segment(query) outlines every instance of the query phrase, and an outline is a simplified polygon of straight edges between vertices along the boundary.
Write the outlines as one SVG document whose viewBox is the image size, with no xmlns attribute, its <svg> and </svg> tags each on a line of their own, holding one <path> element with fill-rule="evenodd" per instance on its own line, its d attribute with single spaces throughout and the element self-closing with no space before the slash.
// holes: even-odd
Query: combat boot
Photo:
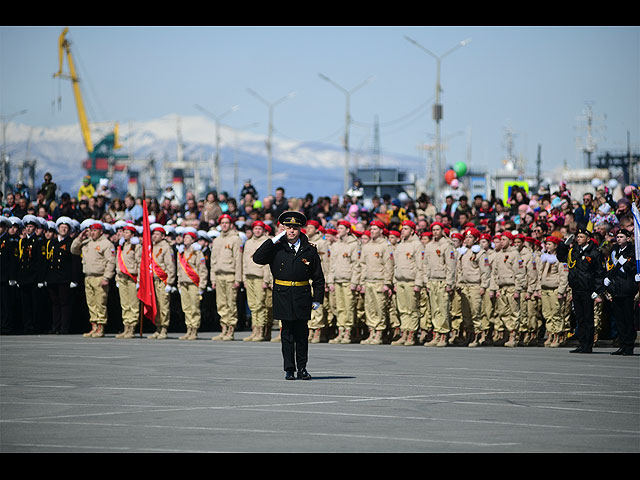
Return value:
<svg viewBox="0 0 640 480">
<path fill-rule="evenodd" d="M 509 338 L 507 342 L 505 342 L 504 346 L 507 347 L 513 348 L 517 346 L 518 342 L 518 336 L 516 331 L 511 331 L 510 334 Z"/>
<path fill-rule="evenodd" d="M 480 335 L 478 341 L 479 346 L 480 346 L 484 345 L 487 340 L 487 332 L 484 330 L 483 329 L 480 333 Z"/>
<path fill-rule="evenodd" d="M 165 327 L 161 327 L 160 331 L 158 334 L 157 339 L 166 339 L 167 337 L 167 328 Z"/>
<path fill-rule="evenodd" d="M 261 342 L 265 340 L 264 333 L 264 328 L 257 325 L 256 329 L 255 334 L 252 339 L 253 342 Z"/>
<path fill-rule="evenodd" d="M 222 330 L 220 334 L 215 336 L 211 338 L 211 340 L 216 341 L 222 340 L 226 333 L 227 327 L 226 325 L 222 325 Z"/>
<path fill-rule="evenodd" d="M 270 339 L 270 342 L 276 343 L 280 343 L 281 341 L 281 330 L 279 330 L 278 336 Z"/>
<path fill-rule="evenodd" d="M 371 345 L 379 345 L 383 344 L 382 335 L 383 335 L 383 331 L 381 330 L 377 330 L 376 329 L 374 338 L 368 343 Z"/>
<path fill-rule="evenodd" d="M 257 326 L 252 326 L 252 333 L 248 336 L 243 339 L 244 342 L 252 342 L 256 335 Z"/>
<path fill-rule="evenodd" d="M 156 331 L 152 334 L 147 337 L 149 339 L 157 339 L 159 335 L 160 331 L 160 327 L 156 327 Z"/>
<path fill-rule="evenodd" d="M 413 346 L 417 345 L 416 331 L 409 331 L 408 330 L 406 339 L 404 343 L 404 346 Z"/>
<path fill-rule="evenodd" d="M 407 331 L 402 331 L 401 337 L 391 342 L 391 345 L 404 345 L 407 339 Z"/>
<path fill-rule="evenodd" d="M 438 340 L 436 344 L 436 347 L 443 347 L 447 346 L 447 334 L 445 333 L 441 333 L 443 334 L 439 334 L 439 336 Z"/>
<path fill-rule="evenodd" d="M 459 332 L 457 329 L 452 329 L 450 333 L 449 339 L 448 342 L 451 346 L 452 345 L 456 343 L 458 338 Z"/>
<path fill-rule="evenodd" d="M 97 324 L 97 327 L 95 332 L 91 334 L 91 338 L 99 338 L 104 337 L 104 324 Z"/>
<path fill-rule="evenodd" d="M 344 329 L 344 333 L 340 341 L 341 344 L 350 344 L 352 341 L 352 333 L 353 329 L 348 327 Z"/>
<path fill-rule="evenodd" d="M 368 328 L 368 337 L 360 341 L 360 344 L 370 344 L 374 337 L 375 333 L 375 332 L 372 328 Z"/>
<path fill-rule="evenodd" d="M 188 340 L 191 335 L 192 331 L 192 327 L 188 326 L 187 327 L 187 332 L 182 336 L 178 337 L 179 340 Z"/>
<path fill-rule="evenodd" d="M 322 329 L 318 328 L 319 329 L 315 329 L 314 332 L 313 336 L 311 339 L 310 343 L 320 343 L 321 339 Z"/>
<path fill-rule="evenodd" d="M 97 329 L 97 323 L 95 322 L 91 322 L 91 325 L 92 327 L 90 331 L 83 334 L 83 337 L 90 337 L 94 334 Z"/>
<path fill-rule="evenodd" d="M 480 340 L 481 334 L 480 332 L 476 332 L 475 331 L 473 340 L 468 344 L 468 347 L 474 348 L 480 345 Z"/>
<path fill-rule="evenodd" d="M 555 339 L 556 334 L 548 333 L 547 337 L 544 342 L 544 347 L 549 347 L 550 345 Z"/>
<path fill-rule="evenodd" d="M 552 340 L 549 344 L 548 346 L 551 348 L 558 348 L 560 345 L 560 338 L 559 334 L 553 334 L 552 336 Z"/>
<path fill-rule="evenodd" d="M 344 334 L 345 328 L 343 327 L 339 327 L 338 332 L 338 334 L 333 339 L 329 340 L 329 342 L 327 343 L 334 344 L 341 343 L 341 340 Z"/>
<path fill-rule="evenodd" d="M 394 341 L 399 340 L 404 333 L 400 328 L 401 327 L 395 327 L 391 336 L 391 341 Z"/>
<path fill-rule="evenodd" d="M 191 330 L 190 334 L 186 340 L 197 340 L 198 338 L 197 334 L 198 332 L 198 327 L 192 327 Z"/>
<path fill-rule="evenodd" d="M 235 327 L 231 326 L 230 325 L 227 329 L 226 334 L 220 339 L 223 341 L 233 341 L 234 339 L 234 335 Z"/>
<path fill-rule="evenodd" d="M 126 336 L 129 329 L 129 325 L 128 324 L 124 324 L 124 328 L 123 332 L 120 333 L 115 335 L 115 338 L 118 339 L 128 338 Z"/>
<path fill-rule="evenodd" d="M 437 346 L 438 343 L 440 339 L 440 334 L 434 331 L 433 334 L 432 338 L 430 341 L 423 344 L 426 347 L 432 347 Z"/>
</svg>

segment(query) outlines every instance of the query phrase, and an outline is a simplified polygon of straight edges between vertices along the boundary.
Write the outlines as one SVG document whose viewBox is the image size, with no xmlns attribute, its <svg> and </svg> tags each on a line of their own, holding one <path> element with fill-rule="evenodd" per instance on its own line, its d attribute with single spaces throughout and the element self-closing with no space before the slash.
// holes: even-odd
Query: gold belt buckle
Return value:
<svg viewBox="0 0 640 480">
<path fill-rule="evenodd" d="M 290 282 L 290 286 L 296 286 L 296 283 L 298 282 L 292 281 Z"/>
</svg>

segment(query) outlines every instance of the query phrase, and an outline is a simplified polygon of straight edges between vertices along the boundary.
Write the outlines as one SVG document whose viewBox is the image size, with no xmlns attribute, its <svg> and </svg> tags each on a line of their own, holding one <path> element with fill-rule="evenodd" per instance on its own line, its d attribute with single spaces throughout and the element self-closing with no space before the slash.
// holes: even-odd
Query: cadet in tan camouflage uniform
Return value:
<svg viewBox="0 0 640 480">
<path fill-rule="evenodd" d="M 553 236 L 548 236 L 545 242 L 545 253 L 541 254 L 540 265 L 541 274 L 540 279 L 541 293 L 542 315 L 545 321 L 545 328 L 547 333 L 547 337 L 544 344 L 547 347 L 559 347 L 563 340 L 562 335 L 564 331 L 563 305 L 567 298 L 568 286 L 568 268 L 567 264 L 558 260 L 556 256 L 556 249 L 558 244 L 562 241 L 559 237 Z"/>
<path fill-rule="evenodd" d="M 504 231 L 501 237 L 501 249 L 496 255 L 492 272 L 493 280 L 497 287 L 497 293 L 496 309 L 500 324 L 497 331 L 502 332 L 506 329 L 509 333 L 509 339 L 503 346 L 512 347 L 517 347 L 517 335 L 519 327 L 520 303 L 520 297 L 526 290 L 526 275 L 524 263 L 518 251 L 512 244 L 514 236 L 510 231 Z"/>
<path fill-rule="evenodd" d="M 272 284 L 272 277 L 270 269 L 268 265 L 258 265 L 253 260 L 253 255 L 260 245 L 270 239 L 265 233 L 265 223 L 259 220 L 252 222 L 252 236 L 245 243 L 243 249 L 243 265 L 242 269 L 243 281 L 247 295 L 247 301 L 252 320 L 252 333 L 242 341 L 253 341 L 257 342 L 265 340 L 266 330 L 268 322 L 267 296 L 271 296 L 271 291 L 268 286 Z"/>
<path fill-rule="evenodd" d="M 200 301 L 208 283 L 206 261 L 201 246 L 197 241 L 199 232 L 193 227 L 184 227 L 182 245 L 177 247 L 177 277 L 182 309 L 184 314 L 187 333 L 179 338 L 181 340 L 196 340 L 198 330 L 201 324 L 201 318 Z"/>
<path fill-rule="evenodd" d="M 463 321 L 463 312 L 462 299 L 458 289 L 454 288 L 451 296 L 450 309 L 449 313 L 450 315 L 450 332 L 448 342 L 450 344 L 460 344 L 464 342 L 463 337 L 464 330 Z M 456 264 L 457 265 L 460 254 L 458 250 L 463 246 L 464 235 L 459 232 L 453 232 L 450 236 L 453 246 L 455 250 Z"/>
<path fill-rule="evenodd" d="M 223 214 L 218 218 L 221 229 L 220 235 L 214 239 L 211 249 L 211 283 L 216 292 L 216 304 L 222 330 L 220 334 L 212 338 L 212 340 L 230 341 L 234 339 L 234 332 L 238 321 L 237 302 L 238 289 L 242 280 L 242 241 L 236 230 L 232 228 L 232 218 L 227 214 Z"/>
<path fill-rule="evenodd" d="M 333 244 L 337 241 L 337 230 L 332 228 L 327 228 L 325 231 L 325 237 L 328 243 L 328 247 L 326 255 L 327 257 L 326 262 L 327 268 L 323 267 L 323 272 L 326 272 L 326 288 L 328 292 L 328 298 L 329 300 L 326 307 L 327 315 L 327 326 L 325 330 L 325 336 L 336 327 L 337 321 L 337 312 L 336 295 L 335 290 L 331 290 L 328 283 L 330 269 Z"/>
<path fill-rule="evenodd" d="M 360 286 L 364 293 L 365 322 L 368 329 L 368 337 L 360 342 L 365 344 L 378 345 L 383 343 L 383 335 L 387 327 L 385 320 L 385 312 L 389 310 L 394 268 L 394 263 L 390 248 L 383 234 L 384 224 L 374 219 L 370 226 L 371 240 L 363 245 L 360 260 L 361 269 Z"/>
<path fill-rule="evenodd" d="M 107 298 L 110 280 L 115 276 L 115 249 L 113 245 L 103 233 L 103 227 L 102 222 L 92 219 L 90 223 L 72 243 L 70 249 L 72 254 L 81 255 L 84 276 L 86 300 L 90 315 L 91 331 L 82 336 L 95 338 L 104 337 L 104 329 L 107 322 Z"/>
<path fill-rule="evenodd" d="M 398 307 L 397 295 L 393 287 L 390 299 L 390 306 L 387 317 L 387 321 L 391 330 L 391 340 L 393 341 L 400 340 L 401 336 L 401 325 Z M 400 240 L 401 235 L 399 231 L 395 230 L 389 230 L 385 228 L 383 232 L 386 238 L 391 251 L 391 255 L 395 256 L 395 249 Z"/>
<path fill-rule="evenodd" d="M 494 324 L 495 311 L 495 289 L 491 281 L 491 274 L 490 277 L 489 286 L 486 290 L 482 298 L 481 317 L 481 326 L 482 330 L 480 338 L 478 341 L 479 345 L 483 345 L 487 340 L 488 335 L 492 325 Z M 488 233 L 482 233 L 480 239 L 479 244 L 486 254 L 485 261 L 489 267 L 490 272 L 492 271 L 496 250 L 492 248 L 493 244 L 491 235 Z M 497 243 L 499 249 L 499 240 Z M 494 294 L 491 294 L 492 290 Z"/>
<path fill-rule="evenodd" d="M 538 346 L 538 336 L 542 325 L 541 306 L 541 288 L 540 283 L 541 265 L 540 261 L 541 257 L 541 253 L 540 248 L 541 242 L 533 237 L 525 236 L 525 246 L 529 248 L 532 256 L 530 265 L 528 267 L 528 272 L 530 289 L 528 292 L 528 299 L 525 295 L 526 309 L 526 320 L 528 328 L 528 333 L 522 341 L 523 345 Z"/>
<path fill-rule="evenodd" d="M 127 339 L 134 338 L 134 332 L 139 320 L 140 310 L 140 302 L 137 296 L 137 286 L 142 250 L 139 239 L 136 235 L 137 231 L 134 224 L 122 222 L 117 230 L 121 237 L 116 252 L 116 279 L 122 313 L 122 318 L 124 329 L 122 333 L 116 335 L 116 338 L 120 338 Z"/>
<path fill-rule="evenodd" d="M 329 290 L 327 285 L 329 274 L 329 257 L 328 259 L 329 241 L 324 239 L 324 235 L 320 231 L 320 223 L 315 220 L 308 220 L 306 226 L 305 234 L 308 236 L 309 242 L 316 246 L 321 262 L 323 272 L 325 279 L 325 300 L 319 307 L 311 311 L 311 318 L 308 324 L 309 330 L 309 342 L 314 343 L 320 343 L 322 332 L 327 328 L 327 323 L 329 307 Z"/>
<path fill-rule="evenodd" d="M 452 242 L 444 234 L 444 225 L 438 221 L 431 224 L 431 230 L 433 234 L 432 240 L 425 247 L 425 253 L 423 270 L 430 302 L 431 318 L 433 326 L 433 339 L 423 345 L 427 346 L 437 346 L 442 347 L 447 345 L 447 337 L 450 331 L 449 311 L 455 284 L 456 264 L 456 253 Z"/>
<path fill-rule="evenodd" d="M 337 226 L 337 239 L 331 246 L 329 282 L 330 292 L 335 292 L 337 315 L 338 336 L 332 339 L 328 343 L 351 343 L 351 335 L 354 327 L 356 302 L 356 291 L 360 282 L 359 243 L 352 233 L 351 225 L 348 221 L 340 220 Z"/>
<path fill-rule="evenodd" d="M 170 322 L 170 294 L 176 283 L 176 262 L 173 248 L 166 238 L 166 231 L 161 224 L 155 223 L 150 225 L 152 248 L 151 262 L 153 273 L 157 312 L 155 320 L 156 332 L 146 337 L 149 339 L 166 339 L 168 329 Z"/>
<path fill-rule="evenodd" d="M 490 283 L 491 271 L 487 254 L 478 243 L 481 233 L 475 228 L 468 228 L 464 234 L 464 245 L 458 249 L 459 256 L 457 264 L 456 287 L 459 292 L 462 305 L 463 321 L 468 332 L 474 334 L 467 346 L 476 348 L 480 343 L 483 330 L 481 321 L 482 313 L 482 301 Z"/>
<path fill-rule="evenodd" d="M 424 272 L 423 275 L 423 284 L 420 290 L 419 301 L 420 327 L 420 334 L 417 343 L 424 344 L 429 336 L 433 333 L 433 326 L 431 318 L 431 310 L 429 297 L 426 285 L 424 282 Z M 425 231 L 420 234 L 420 241 L 422 245 L 421 256 L 422 268 L 424 268 L 424 253 L 425 247 L 430 241 L 433 235 L 431 231 Z"/>
<path fill-rule="evenodd" d="M 422 254 L 423 246 L 415 232 L 416 226 L 411 220 L 404 220 L 401 225 L 400 242 L 396 245 L 394 253 L 394 275 L 393 279 L 394 289 L 401 326 L 402 336 L 390 344 L 395 345 L 414 346 L 417 342 L 417 334 L 420 324 L 420 311 L 419 307 L 420 293 L 423 288 L 424 276 L 422 269 L 423 265 Z"/>
</svg>

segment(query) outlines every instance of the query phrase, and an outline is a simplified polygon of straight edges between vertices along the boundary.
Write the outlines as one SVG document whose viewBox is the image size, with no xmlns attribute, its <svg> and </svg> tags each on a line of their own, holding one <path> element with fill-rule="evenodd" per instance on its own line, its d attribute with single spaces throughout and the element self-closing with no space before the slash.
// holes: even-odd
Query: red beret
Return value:
<svg viewBox="0 0 640 480">
<path fill-rule="evenodd" d="M 525 242 L 534 243 L 535 245 L 536 240 L 532 237 L 528 236 L 524 236 L 524 240 Z"/>
<path fill-rule="evenodd" d="M 259 220 L 257 220 L 252 223 L 252 228 L 257 227 L 255 226 L 260 226 L 264 228 L 266 227 L 266 225 L 263 221 Z"/>
<path fill-rule="evenodd" d="M 345 220 L 339 220 L 337 223 L 338 227 L 340 225 L 342 225 L 346 227 L 350 230 L 351 230 L 351 223 Z"/>
<path fill-rule="evenodd" d="M 484 239 L 490 241 L 492 240 L 492 238 L 490 234 L 486 233 L 482 234 L 481 233 L 480 239 Z"/>
<path fill-rule="evenodd" d="M 448 236 L 450 232 L 450 229 L 445 227 L 444 230 L 445 235 L 447 235 Z"/>
<path fill-rule="evenodd" d="M 375 226 L 381 229 L 385 229 L 385 226 L 383 222 L 379 220 L 373 220 L 370 224 L 370 226 Z"/>
<path fill-rule="evenodd" d="M 433 235 L 432 232 L 428 231 L 424 231 L 426 232 L 422 232 L 420 236 L 423 237 L 431 237 Z"/>
<path fill-rule="evenodd" d="M 396 230 L 389 230 L 389 235 L 391 235 L 395 236 L 400 237 L 400 232 Z"/>
<path fill-rule="evenodd" d="M 337 235 L 337 230 L 332 228 L 327 228 L 325 232 L 327 234 L 333 235 Z"/>
<path fill-rule="evenodd" d="M 321 226 L 319 226 L 318 229 L 321 233 L 325 233 L 325 228 Z"/>
<path fill-rule="evenodd" d="M 480 238 L 480 233 L 476 228 L 472 227 L 468 228 L 467 229 L 464 233 L 465 237 L 467 235 L 471 235 L 477 238 Z"/>
<path fill-rule="evenodd" d="M 229 219 L 230 222 L 233 222 L 233 220 L 231 216 L 227 214 L 221 214 L 218 219 L 218 223 L 220 223 L 222 219 L 226 218 Z"/>
<path fill-rule="evenodd" d="M 450 235 L 452 236 L 450 237 L 454 238 L 463 239 L 464 237 L 461 233 L 457 232 L 454 233 Z"/>
<path fill-rule="evenodd" d="M 550 242 L 558 244 L 562 241 L 559 237 L 551 235 L 551 236 L 546 237 L 545 242 Z"/>
<path fill-rule="evenodd" d="M 512 233 L 508 231 L 504 231 L 502 234 L 502 236 L 504 236 L 512 240 L 515 238 L 513 234 Z"/>
<path fill-rule="evenodd" d="M 400 224 L 403 226 L 408 226 L 414 230 L 416 229 L 416 224 L 410 220 L 405 220 Z"/>
<path fill-rule="evenodd" d="M 267 224 L 265 224 L 265 228 L 268 233 L 271 233 L 273 230 L 271 226 Z"/>
<path fill-rule="evenodd" d="M 517 233 L 519 234 L 516 234 L 514 238 L 519 239 L 525 241 L 526 239 L 525 235 L 521 233 Z"/>
<path fill-rule="evenodd" d="M 308 220 L 307 223 L 307 225 L 311 225 L 317 227 L 315 228 L 319 228 L 321 226 L 319 222 L 315 220 Z"/>
<path fill-rule="evenodd" d="M 129 230 L 135 233 L 137 233 L 137 230 L 134 224 L 132 223 L 127 223 L 127 224 L 122 226 L 123 229 Z"/>
<path fill-rule="evenodd" d="M 444 223 L 443 225 L 441 222 L 434 222 L 432 223 L 430 228 L 433 228 L 435 226 L 439 226 L 443 229 L 445 229 Z"/>
<path fill-rule="evenodd" d="M 363 231 L 365 232 L 357 232 L 361 235 L 365 235 L 370 237 L 371 236 L 371 232 L 368 230 Z"/>
</svg>

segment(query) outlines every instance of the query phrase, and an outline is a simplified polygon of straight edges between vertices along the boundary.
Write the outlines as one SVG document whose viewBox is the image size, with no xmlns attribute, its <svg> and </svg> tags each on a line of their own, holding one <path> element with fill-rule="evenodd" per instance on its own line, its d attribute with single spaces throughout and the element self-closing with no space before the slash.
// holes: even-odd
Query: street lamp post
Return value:
<svg viewBox="0 0 640 480">
<path fill-rule="evenodd" d="M 295 92 L 291 92 L 283 97 L 271 103 L 266 100 L 253 90 L 247 87 L 247 91 L 268 107 L 269 115 L 268 134 L 268 138 L 266 143 L 268 155 L 267 180 L 267 195 L 272 195 L 272 146 L 273 124 L 273 115 L 274 107 L 288 99 L 295 96 Z"/>
<path fill-rule="evenodd" d="M 408 36 L 404 38 L 425 52 L 435 58 L 437 65 L 436 80 L 435 103 L 433 106 L 433 117 L 436 123 L 436 141 L 435 145 L 436 161 L 436 177 L 434 182 L 435 196 L 436 201 L 441 200 L 439 198 L 443 180 L 441 160 L 440 131 L 440 121 L 443 117 L 443 109 L 440 100 L 440 91 L 441 93 L 440 78 L 441 62 L 443 58 L 450 54 L 457 49 L 470 43 L 471 39 L 467 39 L 460 42 L 440 56 L 438 56 Z"/>
<path fill-rule="evenodd" d="M 195 107 L 215 120 L 215 125 L 216 134 L 215 143 L 215 151 L 214 162 L 212 167 L 213 181 L 217 192 L 220 192 L 221 187 L 220 180 L 220 131 L 220 120 L 230 113 L 239 109 L 239 105 L 235 105 L 225 112 L 218 116 L 215 115 L 196 104 Z"/>
<path fill-rule="evenodd" d="M 354 92 L 373 80 L 374 76 L 371 76 L 360 84 L 350 90 L 346 89 L 325 75 L 319 73 L 320 78 L 328 82 L 343 92 L 346 97 L 346 107 L 345 130 L 344 140 L 345 158 L 344 185 L 344 193 L 346 193 L 350 186 L 349 177 L 350 160 L 349 137 L 350 126 L 351 122 L 350 109 L 350 97 Z"/>
</svg>

